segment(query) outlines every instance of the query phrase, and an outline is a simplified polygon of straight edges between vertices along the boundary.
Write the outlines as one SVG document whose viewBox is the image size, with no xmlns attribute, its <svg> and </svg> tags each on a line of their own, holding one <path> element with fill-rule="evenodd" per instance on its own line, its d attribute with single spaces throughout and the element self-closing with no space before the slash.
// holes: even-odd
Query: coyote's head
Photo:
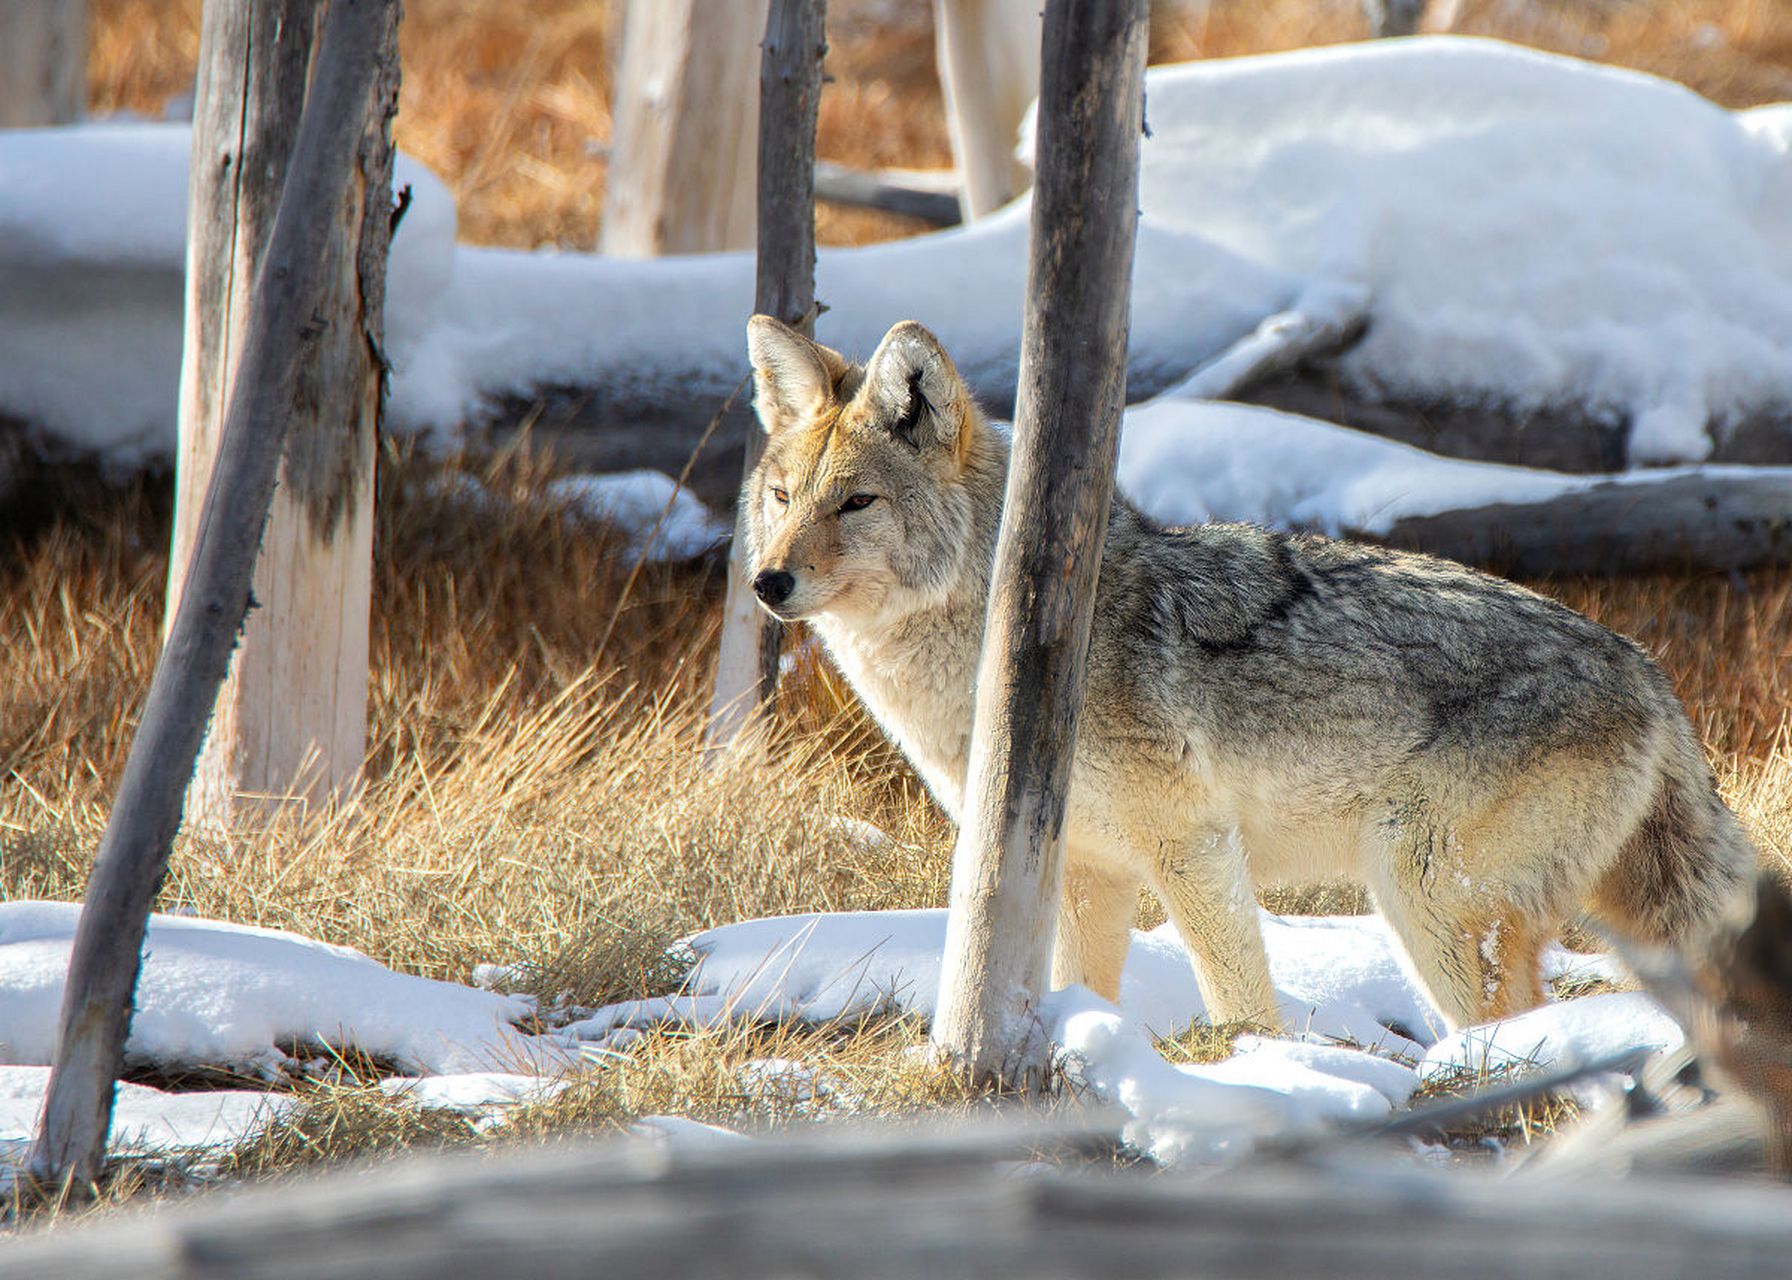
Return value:
<svg viewBox="0 0 1792 1280">
<path fill-rule="evenodd" d="M 892 327 L 865 365 L 859 366 L 768 316 L 757 315 L 748 324 L 749 351 L 755 375 L 757 413 L 769 437 L 764 456 L 744 488 L 750 580 L 762 605 L 786 620 L 824 616 L 865 621 L 897 616 L 938 602 L 958 578 L 972 550 L 976 492 L 991 488 L 970 483 L 972 470 L 988 481 L 992 434 L 948 356 L 930 332 L 912 320 Z"/>
</svg>

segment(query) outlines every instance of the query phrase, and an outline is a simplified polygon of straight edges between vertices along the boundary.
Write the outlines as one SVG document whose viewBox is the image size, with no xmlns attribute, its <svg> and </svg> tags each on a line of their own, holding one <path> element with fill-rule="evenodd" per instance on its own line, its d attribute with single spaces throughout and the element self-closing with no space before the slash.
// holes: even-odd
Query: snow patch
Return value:
<svg viewBox="0 0 1792 1280">
<path fill-rule="evenodd" d="M 1419 1067 L 1420 1078 L 1518 1068 L 1544 1068 L 1589 1064 L 1635 1049 L 1666 1051 L 1680 1047 L 1685 1038 L 1683 1030 L 1656 1001 L 1642 991 L 1597 994 L 1550 1004 L 1490 1025 L 1467 1028 L 1437 1042 L 1426 1053 Z"/>
<path fill-rule="evenodd" d="M 632 550 L 638 554 L 644 550 L 656 559 L 675 560 L 698 557 L 727 539 L 733 531 L 697 498 L 661 472 L 645 469 L 616 474 L 580 474 L 555 480 L 545 488 L 548 499 L 565 505 L 570 513 L 587 520 L 613 525 L 630 533 Z"/>
<path fill-rule="evenodd" d="M 356 951 L 273 929 L 158 914 L 151 917 L 126 1054 L 161 1064 L 223 1066 L 272 1074 L 290 1061 L 284 1049 L 322 1043 L 395 1059 L 405 1070 L 422 1074 L 469 1072 L 526 1064 L 539 1067 L 539 1050 L 510 1025 L 530 1012 L 529 1001 L 391 971 Z M 0 1062 L 47 1066 L 53 1053 L 70 950 L 82 907 L 74 903 L 19 901 L 0 903 Z"/>
<path fill-rule="evenodd" d="M 108 1150 L 116 1154 L 198 1149 L 239 1142 L 292 1106 L 291 1098 L 250 1091 L 214 1091 L 174 1094 L 135 1084 L 118 1083 L 115 1090 L 114 1115 Z M 51 1073 L 48 1066 L 0 1066 L 0 1164 L 21 1164 L 35 1138 Z"/>
</svg>

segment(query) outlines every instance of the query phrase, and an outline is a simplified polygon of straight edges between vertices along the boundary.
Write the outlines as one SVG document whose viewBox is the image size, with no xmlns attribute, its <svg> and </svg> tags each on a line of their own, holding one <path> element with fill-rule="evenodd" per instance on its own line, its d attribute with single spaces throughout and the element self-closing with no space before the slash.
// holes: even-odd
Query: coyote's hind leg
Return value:
<svg viewBox="0 0 1792 1280">
<path fill-rule="evenodd" d="M 1543 1003 L 1540 954 L 1566 915 L 1492 883 L 1477 883 L 1451 833 L 1421 822 L 1402 827 L 1380 857 L 1371 860 L 1369 887 L 1377 906 L 1400 941 L 1418 981 L 1438 1008 L 1449 1030 L 1510 1016 Z"/>
</svg>

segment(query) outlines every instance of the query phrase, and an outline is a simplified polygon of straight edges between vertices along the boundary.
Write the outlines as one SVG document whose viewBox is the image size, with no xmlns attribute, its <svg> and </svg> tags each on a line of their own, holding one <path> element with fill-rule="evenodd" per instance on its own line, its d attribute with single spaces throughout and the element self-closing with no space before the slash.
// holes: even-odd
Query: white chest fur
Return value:
<svg viewBox="0 0 1792 1280">
<path fill-rule="evenodd" d="M 956 615 L 973 610 L 937 610 L 918 614 L 872 633 L 834 619 L 817 619 L 816 626 L 836 664 L 954 821 L 960 817 L 969 749 L 982 611 L 976 610 L 973 624 Z"/>
</svg>

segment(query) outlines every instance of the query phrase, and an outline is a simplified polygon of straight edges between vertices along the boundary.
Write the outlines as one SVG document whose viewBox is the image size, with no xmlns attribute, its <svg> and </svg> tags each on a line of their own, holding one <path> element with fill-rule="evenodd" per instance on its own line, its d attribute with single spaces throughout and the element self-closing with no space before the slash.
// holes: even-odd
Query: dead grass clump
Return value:
<svg viewBox="0 0 1792 1280">
<path fill-rule="evenodd" d="M 737 1131 L 755 1133 L 831 1120 L 872 1117 L 889 1120 L 970 1113 L 1011 1101 L 973 1085 L 966 1075 L 941 1063 L 928 1051 L 925 1028 L 914 1018 L 876 1017 L 851 1024 L 748 1026 L 653 1030 L 552 1096 L 508 1111 L 492 1131 L 495 1140 L 538 1139 L 623 1128 L 644 1117 L 673 1114 Z"/>
<path fill-rule="evenodd" d="M 1234 1055 L 1237 1040 L 1241 1035 L 1258 1033 L 1262 1029 L 1244 1024 L 1211 1025 L 1203 1023 L 1194 1023 L 1178 1035 L 1155 1038 L 1154 1044 L 1167 1060 L 1178 1065 L 1207 1065 L 1227 1060 Z"/>
<path fill-rule="evenodd" d="M 370 1085 L 307 1085 L 294 1096 L 293 1105 L 267 1121 L 256 1133 L 227 1150 L 207 1172 L 214 1180 L 232 1182 L 288 1175 L 354 1160 L 367 1161 L 415 1152 L 468 1147 L 478 1140 L 479 1130 L 473 1119 L 457 1110 L 423 1107 Z"/>
<path fill-rule="evenodd" d="M 1578 1119 L 1583 1108 L 1567 1093 L 1554 1092 L 1541 1094 L 1455 1123 L 1434 1138 L 1456 1156 L 1500 1156 L 1506 1147 L 1542 1141 Z M 1439 1071 L 1428 1078 L 1412 1096 L 1411 1104 L 1415 1109 L 1438 1101 L 1467 1097 L 1517 1082 L 1540 1069 L 1535 1062 L 1516 1061 Z"/>
</svg>

